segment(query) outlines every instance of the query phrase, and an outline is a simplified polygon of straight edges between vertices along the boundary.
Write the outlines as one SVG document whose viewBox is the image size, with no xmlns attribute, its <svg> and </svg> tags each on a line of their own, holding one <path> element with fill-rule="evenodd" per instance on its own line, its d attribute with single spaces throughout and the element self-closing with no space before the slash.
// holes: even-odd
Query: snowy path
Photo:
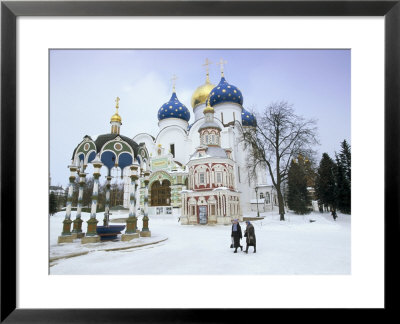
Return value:
<svg viewBox="0 0 400 324">
<path fill-rule="evenodd" d="M 149 227 L 152 232 L 152 238 L 161 237 L 169 237 L 165 242 L 133 249 L 109 252 L 99 251 L 68 259 L 58 260 L 56 264 L 50 268 L 50 274 L 160 274 L 164 275 L 191 274 L 199 275 L 238 274 L 252 275 L 257 274 L 350 274 L 351 247 L 350 232 L 350 216 L 339 214 L 336 222 L 327 214 L 314 213 L 306 216 L 287 214 L 286 222 L 280 222 L 278 214 L 264 213 L 265 219 L 252 222 L 255 227 L 257 242 L 257 253 L 253 253 L 253 247 L 249 248 L 249 254 L 238 251 L 237 255 L 228 247 L 231 243 L 230 234 L 230 226 L 183 226 L 178 223 L 176 216 L 155 216 L 150 219 Z M 57 246 L 57 237 L 61 233 L 63 214 L 59 213 L 50 218 L 50 254 L 61 249 L 70 252 L 77 252 L 87 248 L 80 244 Z M 241 223 L 243 231 L 246 224 Z M 89 215 L 82 215 L 86 220 Z M 310 224 L 309 219 L 316 220 Z M 86 230 L 85 222 L 82 230 Z M 245 247 L 244 238 L 241 243 Z M 98 220 L 103 216 L 98 215 Z M 114 243 L 104 243 L 109 245 Z"/>
</svg>

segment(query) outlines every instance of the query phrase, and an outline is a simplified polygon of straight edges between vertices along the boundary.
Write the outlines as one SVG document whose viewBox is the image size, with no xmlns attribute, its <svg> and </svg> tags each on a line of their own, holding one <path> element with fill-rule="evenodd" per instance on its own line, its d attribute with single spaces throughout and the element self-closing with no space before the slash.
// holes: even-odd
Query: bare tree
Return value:
<svg viewBox="0 0 400 324">
<path fill-rule="evenodd" d="M 250 173 L 254 175 L 259 167 L 266 168 L 277 191 L 279 208 L 280 220 L 285 220 L 284 202 L 282 190 L 283 183 L 287 180 L 288 172 L 291 160 L 300 154 L 310 159 L 314 156 L 313 146 L 318 144 L 316 122 L 315 120 L 306 120 L 302 117 L 295 114 L 292 106 L 285 101 L 270 104 L 261 114 L 254 113 L 258 124 L 254 127 L 246 127 L 242 129 L 241 141 L 249 151 L 247 166 Z"/>
</svg>

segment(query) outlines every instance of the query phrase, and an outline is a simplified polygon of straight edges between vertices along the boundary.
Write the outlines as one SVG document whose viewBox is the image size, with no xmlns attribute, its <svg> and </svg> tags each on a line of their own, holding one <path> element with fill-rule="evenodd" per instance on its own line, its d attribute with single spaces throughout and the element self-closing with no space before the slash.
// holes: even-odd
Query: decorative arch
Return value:
<svg viewBox="0 0 400 324">
<path fill-rule="evenodd" d="M 110 170 L 114 167 L 119 167 L 123 171 L 127 167 L 128 167 L 133 163 L 134 157 L 134 151 L 132 147 L 126 142 L 119 137 L 118 137 L 105 143 L 101 148 L 99 153 L 100 159 L 105 166 Z"/>
<path fill-rule="evenodd" d="M 90 137 L 91 136 L 85 136 L 82 142 L 78 144 L 74 151 L 73 156 L 73 164 L 77 166 L 81 166 L 86 167 L 88 163 L 92 162 L 95 159 L 97 150 L 95 143 Z"/>
<path fill-rule="evenodd" d="M 150 160 L 148 151 L 146 146 L 144 143 L 140 143 L 137 155 L 137 160 L 141 168 L 144 168 L 144 165 L 146 165 L 146 170 L 149 170 L 150 168 Z"/>
<path fill-rule="evenodd" d="M 151 174 L 150 178 L 149 179 L 149 185 L 151 186 L 154 181 L 161 181 L 161 182 L 165 179 L 169 181 L 170 181 L 171 185 L 173 183 L 173 179 L 167 172 L 163 170 L 159 170 Z"/>
</svg>

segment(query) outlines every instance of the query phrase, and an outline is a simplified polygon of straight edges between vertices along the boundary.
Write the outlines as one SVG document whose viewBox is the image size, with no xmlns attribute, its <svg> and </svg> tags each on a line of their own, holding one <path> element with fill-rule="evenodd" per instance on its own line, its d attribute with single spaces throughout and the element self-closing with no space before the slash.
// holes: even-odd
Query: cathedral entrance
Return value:
<svg viewBox="0 0 400 324">
<path fill-rule="evenodd" d="M 171 204 L 171 187 L 170 189 L 171 184 L 170 181 L 165 179 L 165 181 L 164 179 L 160 185 L 160 181 L 156 181 L 152 184 L 151 189 L 151 206 L 170 206 Z"/>
<path fill-rule="evenodd" d="M 199 215 L 199 224 L 207 224 L 207 206 L 200 206 L 198 207 Z"/>
</svg>

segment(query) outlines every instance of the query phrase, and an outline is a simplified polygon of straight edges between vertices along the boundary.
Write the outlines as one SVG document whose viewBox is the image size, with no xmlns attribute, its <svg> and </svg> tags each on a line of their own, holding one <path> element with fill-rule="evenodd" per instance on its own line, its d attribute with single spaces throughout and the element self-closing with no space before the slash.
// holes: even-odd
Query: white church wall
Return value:
<svg viewBox="0 0 400 324">
<path fill-rule="evenodd" d="M 187 136 L 185 130 L 178 126 L 170 126 L 161 130 L 156 139 L 157 144 L 161 144 L 165 151 L 169 152 L 171 143 L 174 145 L 175 154 L 174 159 L 184 164 L 188 161 L 188 155 L 186 145 L 187 147 Z"/>
<path fill-rule="evenodd" d="M 206 106 L 206 104 L 204 103 L 202 104 L 201 104 L 195 107 L 193 111 L 194 113 L 194 120 L 196 121 L 200 119 L 205 116 L 204 115 L 203 112 Z"/>
<path fill-rule="evenodd" d="M 155 148 L 155 146 L 153 138 L 150 134 L 144 133 L 140 133 L 133 137 L 133 140 L 138 144 L 143 143 L 141 142 L 145 143 L 147 149 L 149 153 L 149 154 L 154 152 Z"/>
<path fill-rule="evenodd" d="M 160 120 L 158 123 L 159 129 L 161 130 L 169 126 L 176 126 L 180 127 L 185 130 L 186 130 L 188 126 L 188 122 L 182 119 L 178 118 L 165 118 L 167 119 Z"/>
<path fill-rule="evenodd" d="M 232 103 L 223 103 L 213 106 L 213 107 L 215 111 L 215 116 L 219 119 L 225 124 L 227 124 L 235 121 L 241 121 L 242 106 L 238 104 Z"/>
</svg>

